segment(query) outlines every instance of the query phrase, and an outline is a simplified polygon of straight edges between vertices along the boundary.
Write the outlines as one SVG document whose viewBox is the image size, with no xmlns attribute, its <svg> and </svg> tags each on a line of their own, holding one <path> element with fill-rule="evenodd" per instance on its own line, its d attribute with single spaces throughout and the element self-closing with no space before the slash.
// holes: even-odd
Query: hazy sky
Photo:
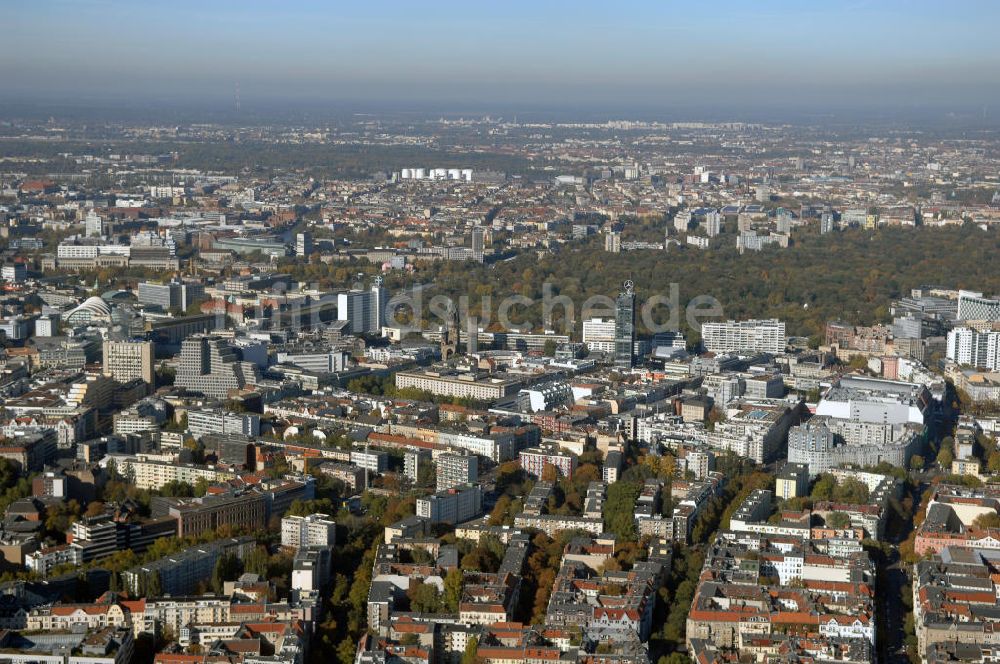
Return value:
<svg viewBox="0 0 1000 664">
<path fill-rule="evenodd" d="M 176 0 L 6 0 L 0 8 L 0 97 L 9 101 L 103 99 L 219 101 L 232 98 L 237 80 L 244 103 L 269 99 L 434 103 L 621 106 L 797 104 L 805 106 L 975 106 L 1000 103 L 1000 2 L 874 0 L 870 2 L 710 0 L 630 2 L 442 0 L 393 2 Z"/>
</svg>

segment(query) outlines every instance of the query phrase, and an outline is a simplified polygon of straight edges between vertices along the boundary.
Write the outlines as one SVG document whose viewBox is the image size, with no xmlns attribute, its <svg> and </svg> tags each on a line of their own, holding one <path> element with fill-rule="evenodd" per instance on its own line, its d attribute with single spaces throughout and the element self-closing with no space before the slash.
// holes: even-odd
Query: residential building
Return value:
<svg viewBox="0 0 1000 664">
<path fill-rule="evenodd" d="M 787 462 L 776 476 L 775 496 L 784 500 L 808 495 L 810 477 L 809 466 L 805 464 Z"/>
<path fill-rule="evenodd" d="M 421 471 L 427 464 L 432 463 L 432 455 L 430 451 L 425 450 L 404 451 L 404 475 L 413 482 L 419 481 Z M 442 490 L 439 486 L 438 490 Z"/>
<path fill-rule="evenodd" d="M 234 555 L 242 559 L 258 545 L 253 537 L 239 537 L 195 546 L 178 553 L 144 564 L 129 569 L 122 573 L 122 582 L 131 594 L 138 596 L 145 596 L 151 577 L 156 576 L 162 595 L 183 596 L 194 592 L 199 584 L 210 578 L 217 561 L 224 555 Z"/>
<path fill-rule="evenodd" d="M 571 478 L 576 468 L 578 458 L 574 455 L 562 452 L 557 448 L 551 447 L 544 448 L 537 447 L 519 451 L 520 465 L 525 472 L 534 477 L 539 478 L 543 476 L 545 465 L 552 465 L 561 477 Z"/>
<path fill-rule="evenodd" d="M 466 452 L 464 453 L 449 453 L 439 454 L 435 460 L 436 468 L 436 490 L 440 492 L 463 485 L 475 484 L 478 480 L 478 455 Z"/>
<path fill-rule="evenodd" d="M 103 370 L 104 374 L 122 383 L 128 382 L 138 378 L 151 387 L 155 385 L 154 366 L 154 342 L 138 340 L 121 341 L 103 340 Z"/>
<path fill-rule="evenodd" d="M 702 328 L 702 340 L 706 349 L 714 353 L 743 352 L 758 352 L 776 354 L 784 353 L 786 347 L 785 322 L 773 319 L 758 320 L 715 322 L 703 323 Z"/>
<path fill-rule="evenodd" d="M 477 517 L 482 514 L 482 490 L 477 484 L 463 487 L 456 487 L 424 497 L 418 498 L 416 505 L 416 516 L 425 519 L 431 523 L 442 523 L 457 524 Z"/>
<path fill-rule="evenodd" d="M 281 522 L 281 545 L 297 549 L 313 547 L 334 547 L 336 542 L 336 523 L 325 514 L 315 513 L 307 516 L 285 516 Z"/>
<path fill-rule="evenodd" d="M 1000 330 L 981 331 L 970 327 L 956 327 L 947 333 L 947 359 L 960 365 L 969 366 L 992 371 L 1000 371 Z"/>
<path fill-rule="evenodd" d="M 388 469 L 389 456 L 386 452 L 356 449 L 351 451 L 350 456 L 350 462 L 360 468 L 378 474 L 385 473 Z"/>
</svg>

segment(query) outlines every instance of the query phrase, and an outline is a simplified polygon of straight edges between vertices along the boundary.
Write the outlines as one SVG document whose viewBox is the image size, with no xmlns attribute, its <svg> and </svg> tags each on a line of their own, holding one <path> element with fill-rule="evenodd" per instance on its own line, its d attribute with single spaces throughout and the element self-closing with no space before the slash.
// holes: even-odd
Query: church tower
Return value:
<svg viewBox="0 0 1000 664">
<path fill-rule="evenodd" d="M 457 307 L 452 307 L 450 313 L 451 315 L 442 333 L 440 342 L 441 356 L 442 361 L 447 361 L 456 355 L 459 341 L 459 313 Z"/>
</svg>

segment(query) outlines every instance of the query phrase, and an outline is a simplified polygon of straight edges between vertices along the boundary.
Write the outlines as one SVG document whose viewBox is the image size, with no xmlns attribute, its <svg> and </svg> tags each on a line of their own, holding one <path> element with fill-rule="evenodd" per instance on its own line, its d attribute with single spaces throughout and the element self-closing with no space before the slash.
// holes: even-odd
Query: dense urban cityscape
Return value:
<svg viewBox="0 0 1000 664">
<path fill-rule="evenodd" d="M 524 109 L 520 112 L 270 107 L 242 100 L 238 83 L 230 103 L 191 108 L 0 102 L 0 664 L 613 664 L 997 662 L 1000 653 L 1000 527 L 1000 126 L 981 111 L 838 115 L 673 114 Z"/>
</svg>

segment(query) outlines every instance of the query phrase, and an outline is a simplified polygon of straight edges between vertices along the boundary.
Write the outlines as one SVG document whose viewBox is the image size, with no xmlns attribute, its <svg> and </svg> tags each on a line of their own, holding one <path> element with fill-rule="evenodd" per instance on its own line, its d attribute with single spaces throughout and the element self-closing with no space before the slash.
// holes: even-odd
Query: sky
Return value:
<svg viewBox="0 0 1000 664">
<path fill-rule="evenodd" d="M 242 104 L 343 102 L 482 107 L 586 107 L 637 108 L 720 106 L 802 107 L 973 108 L 1000 105 L 1000 3 L 994 0 L 750 1 L 543 1 L 437 0 L 386 2 L 214 0 L 6 0 L 0 8 L 0 102 L 95 100 L 161 103 L 232 103 L 238 86 Z"/>
</svg>

